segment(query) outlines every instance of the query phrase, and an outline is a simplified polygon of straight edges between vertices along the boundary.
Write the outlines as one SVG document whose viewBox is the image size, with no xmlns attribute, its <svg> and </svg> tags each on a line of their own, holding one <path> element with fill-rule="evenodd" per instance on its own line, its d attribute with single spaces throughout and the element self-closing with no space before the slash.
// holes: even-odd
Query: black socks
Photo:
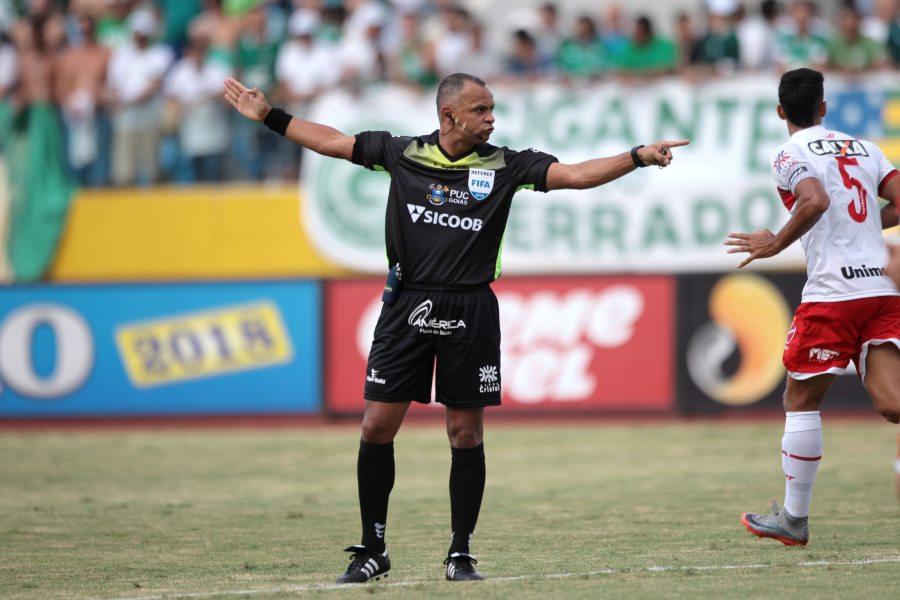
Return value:
<svg viewBox="0 0 900 600">
<path fill-rule="evenodd" d="M 383 553 L 385 549 L 385 530 L 389 496 L 394 483 L 395 473 L 393 443 L 383 444 L 371 444 L 361 440 L 357 466 L 357 472 L 362 531 L 361 544 L 372 552 Z M 451 525 L 453 533 L 449 553 L 469 553 L 469 542 L 477 522 L 484 490 L 486 476 L 484 446 L 481 444 L 473 448 L 451 448 L 452 460 L 449 483 L 451 506 Z"/>
<path fill-rule="evenodd" d="M 371 444 L 361 440 L 357 466 L 358 488 L 362 527 L 362 537 L 361 544 L 371 551 L 379 553 L 385 552 L 385 530 L 389 496 L 393 486 L 395 477 L 395 467 L 392 441 L 386 444 Z"/>
<path fill-rule="evenodd" d="M 452 460 L 449 484 L 451 507 L 451 517 L 452 537 L 449 553 L 469 553 L 469 543 L 477 522 L 483 495 L 486 475 L 484 447 L 483 443 L 473 448 L 460 449 L 451 447 Z"/>
</svg>

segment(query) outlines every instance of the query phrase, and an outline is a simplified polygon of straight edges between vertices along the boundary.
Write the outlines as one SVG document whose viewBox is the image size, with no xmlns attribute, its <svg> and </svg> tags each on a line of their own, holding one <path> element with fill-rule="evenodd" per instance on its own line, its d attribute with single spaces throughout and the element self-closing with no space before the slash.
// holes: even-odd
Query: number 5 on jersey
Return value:
<svg viewBox="0 0 900 600">
<path fill-rule="evenodd" d="M 867 205 L 867 192 L 863 185 L 860 181 L 849 174 L 846 168 L 848 166 L 859 166 L 858 160 L 854 157 L 838 156 L 836 158 L 844 186 L 849 190 L 856 189 L 857 195 L 857 199 L 852 200 L 848 206 L 848 211 L 852 219 L 858 223 L 862 223 L 866 220 L 868 212 Z"/>
</svg>

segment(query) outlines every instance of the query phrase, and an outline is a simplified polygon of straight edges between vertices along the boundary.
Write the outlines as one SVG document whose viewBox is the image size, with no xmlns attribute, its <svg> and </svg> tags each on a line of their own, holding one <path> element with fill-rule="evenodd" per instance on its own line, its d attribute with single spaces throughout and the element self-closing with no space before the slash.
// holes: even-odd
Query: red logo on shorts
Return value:
<svg viewBox="0 0 900 600">
<path fill-rule="evenodd" d="M 809 352 L 808 360 L 811 362 L 825 363 L 830 362 L 839 356 L 839 352 L 827 349 L 816 348 L 812 348 Z"/>
<path fill-rule="evenodd" d="M 797 328 L 795 324 L 795 319 L 791 324 L 791 325 L 787 333 L 787 336 L 785 346 L 786 348 L 792 342 L 797 332 Z"/>
</svg>

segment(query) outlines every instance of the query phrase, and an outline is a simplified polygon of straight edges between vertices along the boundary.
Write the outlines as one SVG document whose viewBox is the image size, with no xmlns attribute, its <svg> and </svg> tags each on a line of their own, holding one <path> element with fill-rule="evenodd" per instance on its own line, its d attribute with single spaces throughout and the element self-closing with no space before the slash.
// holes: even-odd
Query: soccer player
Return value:
<svg viewBox="0 0 900 600">
<path fill-rule="evenodd" d="M 786 489 L 783 509 L 767 514 L 743 513 L 742 522 L 751 533 L 790 545 L 805 545 L 808 541 L 808 518 L 814 482 L 822 454 L 821 401 L 836 375 L 844 373 L 852 359 L 878 412 L 893 424 L 900 420 L 900 294 L 885 273 L 887 254 L 881 228 L 897 225 L 897 214 L 889 205 L 879 211 L 878 195 L 896 204 L 900 198 L 900 176 L 875 144 L 821 126 L 826 109 L 822 74 L 809 68 L 786 72 L 780 80 L 778 115 L 786 121 L 790 138 L 777 152 L 772 169 L 781 198 L 791 217 L 776 235 L 767 230 L 729 235 L 729 251 L 750 253 L 740 268 L 754 260 L 774 256 L 800 238 L 806 256 L 808 279 L 788 334 L 783 360 L 788 373 L 784 402 L 786 420 L 781 450 Z"/>
<path fill-rule="evenodd" d="M 225 81 L 225 98 L 244 116 L 262 123 L 301 146 L 324 155 L 344 159 L 372 170 L 386 171 L 391 177 L 386 213 L 386 247 L 391 272 L 368 360 L 364 391 L 365 404 L 357 467 L 362 534 L 360 544 L 347 548 L 352 562 L 338 583 L 360 583 L 385 574 L 391 568 L 385 544 L 388 502 L 395 475 L 393 440 L 412 401 L 430 403 L 432 379 L 436 373 L 436 400 L 446 406 L 446 427 L 451 447 L 450 494 L 452 535 L 445 566 L 447 580 L 482 580 L 469 549 L 485 487 L 485 458 L 483 442 L 483 409 L 501 403 L 499 310 L 490 283 L 500 275 L 501 242 L 515 191 L 525 188 L 541 191 L 594 188 L 646 165 L 668 166 L 672 159 L 671 148 L 688 144 L 687 140 L 657 142 L 615 155 L 574 164 L 560 164 L 555 157 L 532 149 L 520 152 L 488 144 L 495 123 L 493 96 L 483 80 L 468 74 L 451 74 L 440 83 L 436 101 L 439 130 L 416 137 L 396 137 L 385 131 L 366 131 L 350 137 L 330 127 L 296 118 L 270 105 L 257 89 L 248 89 L 232 78 Z"/>
</svg>

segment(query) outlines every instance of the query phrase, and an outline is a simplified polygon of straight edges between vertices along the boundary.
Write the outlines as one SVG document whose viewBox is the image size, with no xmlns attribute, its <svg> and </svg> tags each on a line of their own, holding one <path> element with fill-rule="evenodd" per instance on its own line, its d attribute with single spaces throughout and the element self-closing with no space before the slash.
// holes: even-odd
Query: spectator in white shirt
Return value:
<svg viewBox="0 0 900 600">
<path fill-rule="evenodd" d="M 288 34 L 291 38 L 280 48 L 276 61 L 275 74 L 279 90 L 278 94 L 285 100 L 289 111 L 296 115 L 304 114 L 311 100 L 324 90 L 337 84 L 341 76 L 341 70 L 337 46 L 328 42 L 315 40 L 314 36 L 319 25 L 319 19 L 316 13 L 306 9 L 293 12 L 288 22 Z"/>
<path fill-rule="evenodd" d="M 539 25 L 534 34 L 537 41 L 538 49 L 541 59 L 548 62 L 554 60 L 564 37 L 561 32 L 561 27 L 559 21 L 559 14 L 557 5 L 552 2 L 546 2 L 539 7 L 537 12 Z"/>
<path fill-rule="evenodd" d="M 162 115 L 162 88 L 163 78 L 173 60 L 172 50 L 167 46 L 152 42 L 157 30 L 157 23 L 151 12 L 135 11 L 128 20 L 133 35 L 131 42 L 113 51 L 110 62 L 108 78 L 108 93 L 113 112 L 113 155 L 112 160 L 113 182 L 119 185 L 146 184 L 155 182 L 158 176 L 159 160 L 160 123 Z"/>
<path fill-rule="evenodd" d="M 343 30 L 344 38 L 364 37 L 367 31 L 373 24 L 382 25 L 386 20 L 387 15 L 384 7 L 380 3 L 373 0 L 345 0 L 344 6 L 347 11 L 347 16 L 343 25 Z"/>
<path fill-rule="evenodd" d="M 347 19 L 340 45 L 340 53 L 343 82 L 356 85 L 384 80 L 386 76 L 386 62 L 381 46 L 381 38 L 386 15 L 379 6 L 371 2 L 365 2 Z"/>
<path fill-rule="evenodd" d="M 437 37 L 433 41 L 435 66 L 439 77 L 444 77 L 450 74 L 463 71 L 463 65 L 473 52 L 475 43 L 471 17 L 465 9 L 457 6 L 449 6 L 442 11 L 443 26 L 437 33 Z"/>
<path fill-rule="evenodd" d="M 288 20 L 288 30 L 289 40 L 283 44 L 276 59 L 275 74 L 277 85 L 276 95 L 284 102 L 288 111 L 301 118 L 309 114 L 310 104 L 321 93 L 337 85 L 342 75 L 339 46 L 336 42 L 314 39 L 321 23 L 318 14 L 310 9 L 297 9 Z M 302 148 L 281 137 L 270 170 L 283 179 L 295 179 L 299 174 L 299 163 L 302 156 Z"/>
<path fill-rule="evenodd" d="M 775 62 L 775 49 L 777 42 L 777 25 L 781 12 L 781 8 L 777 0 L 763 0 L 759 6 L 759 15 L 743 19 L 739 23 L 736 28 L 736 32 L 739 42 L 741 67 L 749 69 L 758 70 L 773 68 Z"/>
<path fill-rule="evenodd" d="M 882 44 L 886 44 L 890 33 L 891 23 L 898 18 L 898 11 L 900 11 L 900 2 L 897 0 L 876 0 L 873 14 L 865 18 L 862 24 L 862 34 L 866 37 L 870 38 Z"/>
<path fill-rule="evenodd" d="M 165 86 L 165 95 L 178 116 L 178 139 L 181 156 L 186 159 L 188 181 L 218 181 L 222 179 L 225 154 L 229 144 L 229 113 L 221 97 L 222 81 L 231 74 L 230 68 L 220 60 L 207 57 L 208 40 L 205 35 L 195 34 L 190 38 L 183 58 L 178 61 L 166 77 Z"/>
</svg>

